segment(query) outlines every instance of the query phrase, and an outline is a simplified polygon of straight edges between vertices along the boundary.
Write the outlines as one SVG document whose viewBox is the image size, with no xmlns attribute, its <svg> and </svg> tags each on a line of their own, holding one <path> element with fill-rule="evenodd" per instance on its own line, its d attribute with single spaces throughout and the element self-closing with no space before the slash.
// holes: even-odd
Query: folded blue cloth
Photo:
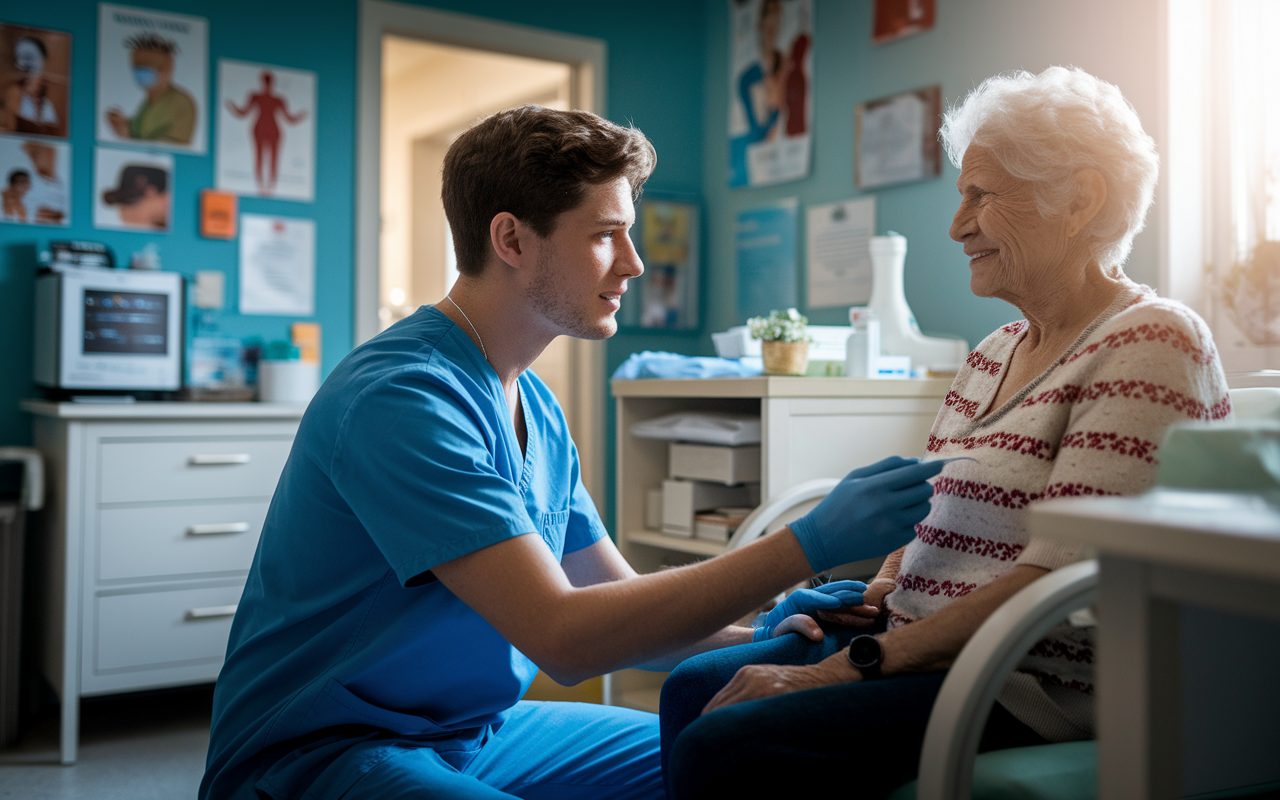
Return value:
<svg viewBox="0 0 1280 800">
<path fill-rule="evenodd" d="M 614 371 L 612 379 L 677 378 L 699 378 L 752 377 L 762 374 L 762 370 L 757 366 L 745 364 L 738 360 L 713 357 L 692 357 L 674 353 L 653 351 L 646 351 L 633 354 Z"/>
</svg>

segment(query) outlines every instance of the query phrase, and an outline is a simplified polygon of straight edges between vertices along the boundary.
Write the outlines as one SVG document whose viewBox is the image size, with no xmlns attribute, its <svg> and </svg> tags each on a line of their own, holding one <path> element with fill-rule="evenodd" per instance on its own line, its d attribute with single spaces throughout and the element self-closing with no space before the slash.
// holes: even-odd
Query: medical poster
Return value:
<svg viewBox="0 0 1280 800">
<path fill-rule="evenodd" d="M 66 138 L 68 134 L 70 84 L 71 34 L 45 29 L 0 23 L 0 132 Z"/>
<path fill-rule="evenodd" d="M 207 62 L 207 21 L 203 18 L 102 3 L 99 7 L 98 75 L 96 123 L 97 141 L 110 144 L 125 143 L 197 154 L 206 153 L 208 67 Z"/>
<path fill-rule="evenodd" d="M 867 304 L 871 297 L 873 272 L 869 249 L 870 239 L 875 233 L 875 196 L 870 196 L 853 200 L 814 206 L 807 208 L 806 233 L 808 308 Z"/>
<path fill-rule="evenodd" d="M 315 255 L 315 224 L 313 220 L 242 213 L 240 220 L 239 312 L 243 314 L 310 316 L 314 315 Z"/>
<path fill-rule="evenodd" d="M 938 136 L 941 119 L 941 86 L 934 86 L 859 104 L 855 109 L 855 185 L 862 190 L 941 175 L 942 154 Z"/>
<path fill-rule="evenodd" d="M 737 324 L 744 324 L 749 317 L 763 315 L 774 309 L 782 310 L 798 305 L 796 285 L 798 202 L 797 198 L 789 198 L 772 205 L 738 212 L 735 233 L 735 244 L 737 280 Z"/>
<path fill-rule="evenodd" d="M 68 143 L 0 135 L 0 221 L 11 223 L 65 226 L 70 224 L 69 188 L 71 175 L 71 149 Z"/>
<path fill-rule="evenodd" d="M 310 202 L 314 199 L 316 78 L 315 72 L 221 59 L 218 63 L 218 106 L 216 187 L 242 195 L 252 195 Z"/>
<path fill-rule="evenodd" d="M 637 295 L 625 323 L 647 328 L 690 329 L 698 327 L 699 286 L 700 220 L 699 207 L 693 203 L 669 200 L 645 198 L 638 206 L 638 222 L 633 234 L 645 266 L 645 274 L 633 282 Z"/>
<path fill-rule="evenodd" d="M 94 228 L 160 232 L 166 232 L 170 229 L 174 159 L 171 154 L 98 147 L 95 151 Z"/>
<path fill-rule="evenodd" d="M 813 55 L 812 0 L 728 0 L 731 24 L 728 137 L 730 145 L 729 187 L 770 185 L 806 177 L 810 171 L 812 102 L 811 92 Z"/>
</svg>

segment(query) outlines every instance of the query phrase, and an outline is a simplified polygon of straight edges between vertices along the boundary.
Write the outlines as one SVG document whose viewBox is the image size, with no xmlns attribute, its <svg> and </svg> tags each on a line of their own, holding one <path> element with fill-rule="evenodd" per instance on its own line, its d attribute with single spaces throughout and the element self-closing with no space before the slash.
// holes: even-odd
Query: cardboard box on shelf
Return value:
<svg viewBox="0 0 1280 800">
<path fill-rule="evenodd" d="M 729 446 L 672 442 L 669 446 L 669 477 L 708 481 L 726 484 L 737 484 L 761 480 L 761 449 L 759 445 Z"/>
<path fill-rule="evenodd" d="M 694 538 L 694 517 L 698 512 L 710 511 L 720 507 L 744 507 L 753 506 L 759 502 L 759 485 L 754 483 L 731 486 L 710 482 L 673 479 L 663 481 L 663 522 L 662 529 L 665 534 L 687 538 Z"/>
</svg>

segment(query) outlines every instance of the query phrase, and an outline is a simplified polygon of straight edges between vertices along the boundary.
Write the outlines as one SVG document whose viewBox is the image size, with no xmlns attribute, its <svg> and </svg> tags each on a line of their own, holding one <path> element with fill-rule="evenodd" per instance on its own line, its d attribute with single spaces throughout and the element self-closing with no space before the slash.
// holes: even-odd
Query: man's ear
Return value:
<svg viewBox="0 0 1280 800">
<path fill-rule="evenodd" d="M 1097 169 L 1086 168 L 1075 174 L 1076 193 L 1068 210 L 1068 235 L 1074 237 L 1094 220 L 1107 199 L 1108 189 L 1105 179 Z"/>
<path fill-rule="evenodd" d="M 520 268 L 526 256 L 526 239 L 533 233 L 510 212 L 501 212 L 491 220 L 490 233 L 491 244 L 499 259 L 511 267 Z"/>
</svg>

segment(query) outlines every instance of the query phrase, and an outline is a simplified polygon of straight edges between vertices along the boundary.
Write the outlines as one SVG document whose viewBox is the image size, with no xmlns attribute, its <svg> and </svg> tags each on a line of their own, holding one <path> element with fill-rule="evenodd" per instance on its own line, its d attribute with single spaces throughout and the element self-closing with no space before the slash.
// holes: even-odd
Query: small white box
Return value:
<svg viewBox="0 0 1280 800">
<path fill-rule="evenodd" d="M 663 490 L 659 488 L 646 491 L 645 522 L 645 527 L 652 530 L 661 530 L 663 526 Z"/>
<path fill-rule="evenodd" d="M 669 446 L 669 477 L 732 484 L 759 481 L 761 477 L 761 448 L 757 445 L 732 447 L 728 446 L 680 443 L 673 442 Z"/>
<path fill-rule="evenodd" d="M 694 534 L 694 517 L 698 512 L 711 510 L 723 506 L 753 506 L 758 503 L 759 484 L 746 484 L 731 486 L 700 481 L 668 480 L 663 482 L 662 530 L 665 534 L 687 538 L 692 538 Z"/>
<path fill-rule="evenodd" d="M 699 514 L 695 515 L 695 538 L 705 540 L 727 543 L 733 534 L 753 509 L 749 508 L 741 508 L 723 507 L 715 509 L 712 513 Z"/>
</svg>

